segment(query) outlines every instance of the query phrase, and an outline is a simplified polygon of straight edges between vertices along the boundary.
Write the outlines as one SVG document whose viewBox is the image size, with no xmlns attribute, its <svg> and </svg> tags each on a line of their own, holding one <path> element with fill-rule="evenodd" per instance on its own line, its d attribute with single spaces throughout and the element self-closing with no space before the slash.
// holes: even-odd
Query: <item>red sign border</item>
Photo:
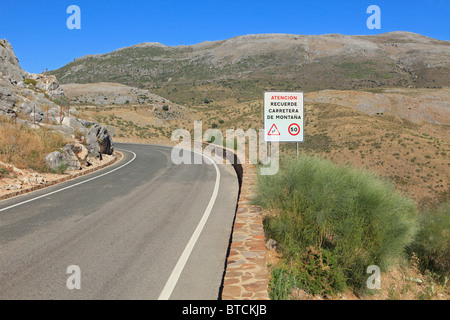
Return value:
<svg viewBox="0 0 450 320">
<path fill-rule="evenodd" d="M 301 130 L 300 125 L 299 125 L 296 123 L 291 123 L 293 124 L 289 125 L 288 130 L 289 134 L 291 134 L 293 136 L 297 136 L 300 132 Z M 296 125 L 298 128 L 299 129 L 297 133 L 296 134 L 292 134 L 290 131 L 290 128 L 294 125 Z"/>
</svg>

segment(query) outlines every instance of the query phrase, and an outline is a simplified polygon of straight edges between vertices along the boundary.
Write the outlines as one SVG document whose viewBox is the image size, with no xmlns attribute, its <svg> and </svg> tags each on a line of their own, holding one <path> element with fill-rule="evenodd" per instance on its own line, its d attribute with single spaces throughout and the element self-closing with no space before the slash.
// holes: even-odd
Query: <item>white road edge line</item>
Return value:
<svg viewBox="0 0 450 320">
<path fill-rule="evenodd" d="M 133 154 L 133 158 L 131 160 L 124 164 L 112 170 L 95 177 L 82 181 L 72 185 L 68 186 L 40 196 L 21 202 L 7 207 L 2 209 L 0 209 L 0 212 L 5 211 L 12 208 L 31 202 L 42 198 L 50 195 L 55 194 L 60 192 L 74 187 L 102 177 L 116 171 L 126 166 L 136 159 L 136 154 L 133 152 L 129 150 L 123 149 L 117 149 L 119 150 L 123 150 L 129 152 Z"/>
<path fill-rule="evenodd" d="M 198 152 L 192 151 L 211 161 L 215 168 L 216 172 L 216 179 L 214 187 L 213 193 L 206 209 L 199 223 L 186 246 L 173 270 L 166 283 L 163 289 L 158 298 L 158 300 L 169 300 L 170 297 L 177 283 L 184 268 L 195 245 L 208 219 L 213 207 L 218 194 L 219 187 L 220 181 L 220 172 L 218 167 L 214 161 L 210 158 Z"/>
</svg>

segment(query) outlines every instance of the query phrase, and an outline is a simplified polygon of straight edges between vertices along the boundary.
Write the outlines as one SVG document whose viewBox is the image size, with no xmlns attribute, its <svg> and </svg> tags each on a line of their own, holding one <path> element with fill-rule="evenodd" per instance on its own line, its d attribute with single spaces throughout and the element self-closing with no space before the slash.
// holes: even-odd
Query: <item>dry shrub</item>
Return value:
<svg viewBox="0 0 450 320">
<path fill-rule="evenodd" d="M 12 164 L 18 168 L 23 169 L 29 168 L 41 172 L 49 170 L 45 164 L 45 156 L 49 153 L 62 148 L 68 141 L 60 134 L 43 129 L 36 130 L 23 125 L 17 126 L 7 123 L 0 123 L 0 161 L 7 163 Z"/>
</svg>

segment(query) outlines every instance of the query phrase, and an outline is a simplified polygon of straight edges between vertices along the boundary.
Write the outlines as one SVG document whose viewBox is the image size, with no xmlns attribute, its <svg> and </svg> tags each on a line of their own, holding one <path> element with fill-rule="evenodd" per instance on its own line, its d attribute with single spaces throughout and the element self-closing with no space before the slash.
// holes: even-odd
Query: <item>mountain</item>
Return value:
<svg viewBox="0 0 450 320">
<path fill-rule="evenodd" d="M 90 55 L 77 59 L 61 68 L 50 72 L 62 83 L 80 83 L 113 82 L 147 89 L 174 102 L 186 105 L 196 105 L 204 102 L 232 100 L 233 102 L 250 101 L 260 96 L 262 91 L 274 89 L 312 91 L 328 89 L 346 90 L 385 87 L 437 88 L 450 86 L 450 42 L 437 40 L 409 32 L 393 32 L 372 36 L 349 36 L 336 34 L 320 35 L 266 34 L 240 36 L 226 40 L 200 43 L 195 45 L 167 46 L 157 43 L 143 43 L 104 54 Z"/>
<path fill-rule="evenodd" d="M 449 196 L 450 108 L 449 102 L 450 93 L 448 72 L 450 68 L 450 43 L 410 33 L 398 32 L 373 36 L 352 36 L 334 35 L 312 36 L 282 35 L 248 35 L 227 40 L 201 43 L 197 45 L 170 47 L 154 43 L 144 43 L 105 54 L 86 56 L 52 72 L 62 82 L 68 85 L 61 85 L 73 103 L 80 103 L 80 109 L 85 115 L 116 129 L 117 141 L 168 144 L 175 129 L 185 128 L 193 132 L 194 120 L 202 121 L 203 129 L 216 128 L 224 133 L 229 128 L 258 129 L 263 127 L 262 92 L 269 89 L 305 90 L 305 140 L 299 152 L 316 154 L 342 165 L 349 163 L 358 168 L 367 168 L 395 183 L 397 188 L 409 194 L 421 204 L 447 200 Z M 139 96 L 151 94 L 163 97 L 174 104 L 158 110 L 159 100 L 142 100 Z M 128 97 L 136 97 L 128 104 L 120 104 L 119 98 L 105 91 L 119 89 Z M 296 156 L 296 144 L 281 144 L 282 157 Z M 160 116 L 179 106 L 183 116 Z M 109 105 L 98 107 L 89 105 L 106 100 Z"/>
</svg>

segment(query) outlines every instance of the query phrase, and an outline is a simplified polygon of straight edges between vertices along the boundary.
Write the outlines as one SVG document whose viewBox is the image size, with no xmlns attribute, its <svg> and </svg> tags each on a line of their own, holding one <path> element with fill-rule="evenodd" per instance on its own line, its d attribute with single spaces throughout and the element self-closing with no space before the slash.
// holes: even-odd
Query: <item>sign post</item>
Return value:
<svg viewBox="0 0 450 320">
<path fill-rule="evenodd" d="M 297 159 L 298 157 L 298 143 L 304 142 L 304 96 L 303 92 L 278 92 L 264 92 L 264 122 L 265 142 L 293 142 L 297 143 Z"/>
</svg>

